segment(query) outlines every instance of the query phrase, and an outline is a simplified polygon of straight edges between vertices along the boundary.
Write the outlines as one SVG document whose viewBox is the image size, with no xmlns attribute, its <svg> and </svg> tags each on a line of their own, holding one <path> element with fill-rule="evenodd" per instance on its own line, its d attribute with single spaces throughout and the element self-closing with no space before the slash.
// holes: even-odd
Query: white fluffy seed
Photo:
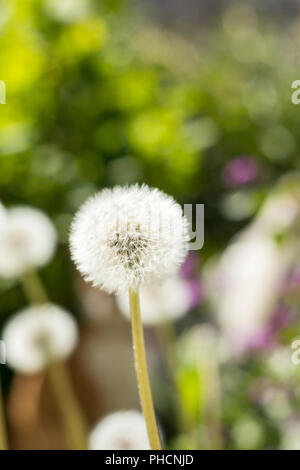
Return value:
<svg viewBox="0 0 300 470">
<path fill-rule="evenodd" d="M 187 254 L 189 237 L 187 220 L 183 215 L 181 207 L 177 204 L 173 198 L 158 190 L 143 186 L 134 185 L 129 187 L 116 187 L 112 189 L 106 189 L 92 197 L 82 206 L 75 218 L 71 228 L 70 245 L 72 257 L 79 270 L 84 276 L 86 280 L 108 292 L 118 292 L 130 288 L 135 290 L 144 285 L 153 283 L 158 280 L 164 281 L 176 273 Z"/>
</svg>

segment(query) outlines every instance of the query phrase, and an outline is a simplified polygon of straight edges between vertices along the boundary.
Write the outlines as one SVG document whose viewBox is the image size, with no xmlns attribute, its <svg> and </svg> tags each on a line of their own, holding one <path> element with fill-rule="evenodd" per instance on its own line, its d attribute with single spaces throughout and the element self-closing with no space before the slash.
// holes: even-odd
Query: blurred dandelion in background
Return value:
<svg viewBox="0 0 300 470">
<path fill-rule="evenodd" d="M 169 280 L 160 284 L 148 285 L 141 290 L 141 301 L 143 305 L 143 309 L 141 315 L 143 323 L 149 325 L 157 324 L 175 320 L 181 317 L 188 311 L 191 304 L 191 298 L 188 284 L 182 279 L 178 277 Z M 121 312 L 130 320 L 130 309 L 128 295 L 124 293 L 119 295 L 117 299 L 118 306 Z"/>
<path fill-rule="evenodd" d="M 91 432 L 89 437 L 90 449 L 93 450 L 150 450 L 150 449 L 145 422 L 143 416 L 140 412 L 133 410 L 128 411 L 119 411 L 105 417 L 97 424 Z"/>
<path fill-rule="evenodd" d="M 48 263 L 54 254 L 56 243 L 56 232 L 51 221 L 43 212 L 32 207 L 14 207 L 7 210 L 1 209 L 0 242 L 0 274 L 4 277 L 17 277 L 21 275 L 32 268 L 39 267 Z"/>
<path fill-rule="evenodd" d="M 25 373 L 35 373 L 41 370 L 50 362 L 60 359 L 66 359 L 73 351 L 77 343 L 78 332 L 76 324 L 71 315 L 60 307 L 52 304 L 36 306 L 29 307 L 13 316 L 5 326 L 3 332 L 3 339 L 6 345 L 7 357 L 7 361 L 10 366 L 20 372 Z"/>
</svg>

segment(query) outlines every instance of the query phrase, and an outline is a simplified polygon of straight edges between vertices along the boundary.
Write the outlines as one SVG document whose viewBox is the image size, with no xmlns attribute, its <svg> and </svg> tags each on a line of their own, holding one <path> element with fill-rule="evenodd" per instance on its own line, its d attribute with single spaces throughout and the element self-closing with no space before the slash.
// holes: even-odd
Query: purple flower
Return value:
<svg viewBox="0 0 300 470">
<path fill-rule="evenodd" d="M 266 349 L 274 346 L 278 340 L 277 336 L 280 330 L 285 327 L 291 322 L 292 318 L 292 313 L 289 307 L 283 303 L 278 305 L 268 323 L 259 328 L 258 330 L 249 337 L 244 345 L 243 350 L 249 350 Z"/>
<path fill-rule="evenodd" d="M 180 271 L 180 276 L 186 279 L 195 277 L 197 270 L 198 255 L 194 252 L 190 252 L 182 265 Z"/>
<path fill-rule="evenodd" d="M 225 185 L 232 188 L 253 182 L 257 179 L 259 172 L 258 166 L 256 162 L 252 157 L 248 156 L 241 156 L 233 159 L 224 167 L 222 174 L 222 179 Z"/>
<path fill-rule="evenodd" d="M 203 298 L 203 291 L 201 283 L 199 279 L 190 279 L 186 281 L 189 293 L 190 309 L 192 309 L 196 307 Z"/>
<path fill-rule="evenodd" d="M 297 290 L 298 292 L 300 285 L 300 268 L 298 267 L 297 267 L 290 273 L 289 273 L 285 286 L 284 285 L 285 292 L 289 292 L 295 290 Z"/>
<path fill-rule="evenodd" d="M 189 293 L 190 301 L 190 309 L 195 308 L 203 298 L 203 290 L 201 281 L 197 274 L 197 269 L 198 257 L 196 253 L 190 252 L 187 257 L 182 266 L 180 270 L 180 275 L 186 282 Z"/>
</svg>

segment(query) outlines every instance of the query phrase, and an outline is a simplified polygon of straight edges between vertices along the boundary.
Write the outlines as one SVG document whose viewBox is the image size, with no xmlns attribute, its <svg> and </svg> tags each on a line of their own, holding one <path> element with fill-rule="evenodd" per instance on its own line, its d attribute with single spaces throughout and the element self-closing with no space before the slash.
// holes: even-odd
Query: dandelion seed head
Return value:
<svg viewBox="0 0 300 470">
<path fill-rule="evenodd" d="M 41 266 L 47 263 L 53 256 L 56 244 L 56 231 L 50 219 L 41 211 L 34 208 L 22 206 L 18 206 L 5 211 L 2 207 L 0 215 L 0 276 L 7 277 L 17 277 L 24 273 L 28 269 Z"/>
<path fill-rule="evenodd" d="M 92 431 L 89 438 L 89 444 L 90 450 L 150 450 L 146 427 L 144 417 L 140 412 L 133 410 L 129 410 L 127 411 L 122 411 L 110 414 L 100 421 Z"/>
<path fill-rule="evenodd" d="M 43 369 L 51 360 L 64 359 L 68 357 L 76 346 L 78 335 L 77 326 L 75 321 L 69 313 L 55 304 L 44 304 L 44 305 L 28 307 L 15 315 L 8 321 L 4 328 L 3 335 L 3 340 L 6 346 L 7 363 L 14 369 L 23 373 L 35 373 Z"/>
<path fill-rule="evenodd" d="M 76 216 L 72 225 L 70 240 L 71 254 L 79 270 L 84 276 L 86 280 L 108 292 L 118 292 L 130 288 L 135 290 L 143 285 L 159 280 L 164 280 L 176 273 L 187 254 L 189 237 L 188 232 L 188 223 L 182 212 L 181 208 L 173 198 L 158 190 L 143 186 L 134 185 L 127 187 L 118 186 L 112 189 L 106 189 L 92 197 L 83 205 Z"/>
</svg>

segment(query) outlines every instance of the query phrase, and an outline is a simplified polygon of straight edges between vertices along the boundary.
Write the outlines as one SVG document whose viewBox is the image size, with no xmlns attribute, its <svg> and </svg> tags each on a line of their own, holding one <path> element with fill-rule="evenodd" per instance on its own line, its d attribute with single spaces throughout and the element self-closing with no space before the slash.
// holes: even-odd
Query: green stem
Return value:
<svg viewBox="0 0 300 470">
<path fill-rule="evenodd" d="M 215 361 L 210 361 L 207 368 L 207 376 L 211 385 L 211 389 L 207 392 L 206 401 L 206 410 L 207 430 L 208 436 L 210 443 L 212 449 L 218 450 L 223 448 L 223 443 L 221 423 L 221 417 L 222 409 L 221 400 L 220 381 L 218 365 Z"/>
<path fill-rule="evenodd" d="M 135 363 L 138 386 L 141 405 L 145 420 L 150 444 L 152 450 L 161 450 L 161 444 L 156 420 L 152 397 L 149 378 L 144 341 L 144 336 L 140 312 L 139 293 L 130 289 L 129 292 L 130 307 L 131 313 L 131 320 L 133 344 L 135 359 Z"/>
<path fill-rule="evenodd" d="M 2 392 L 2 388 L 1 371 L 0 372 L 0 450 L 6 450 L 8 449 L 8 445 L 6 431 L 5 416 L 4 409 L 4 405 Z M 0 366 L 1 368 L 1 363 Z"/>
<path fill-rule="evenodd" d="M 25 273 L 20 279 L 24 290 L 27 297 L 33 304 L 41 304 L 49 302 L 48 296 L 40 279 L 36 272 L 34 270 L 30 270 Z"/>
<path fill-rule="evenodd" d="M 87 425 L 84 417 L 78 405 L 76 397 L 73 390 L 67 369 L 64 363 L 60 362 L 50 363 L 48 367 L 48 377 L 59 409 L 68 443 L 69 448 L 73 450 L 87 450 Z"/>
</svg>

